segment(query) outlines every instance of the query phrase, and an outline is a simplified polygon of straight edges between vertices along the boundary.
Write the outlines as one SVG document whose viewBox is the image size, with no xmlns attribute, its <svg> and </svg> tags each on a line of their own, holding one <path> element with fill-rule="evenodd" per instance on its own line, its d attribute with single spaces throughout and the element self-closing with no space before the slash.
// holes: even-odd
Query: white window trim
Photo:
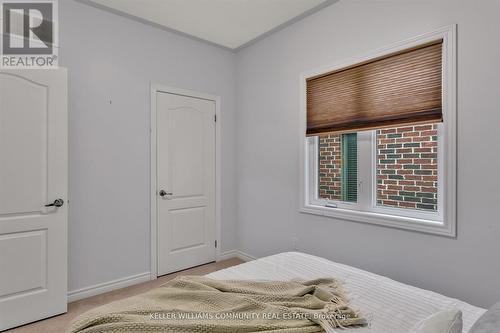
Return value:
<svg viewBox="0 0 500 333">
<path fill-rule="evenodd" d="M 450 25 L 429 33 L 412 38 L 369 53 L 361 57 L 357 57 L 329 66 L 305 73 L 300 77 L 301 91 L 300 120 L 300 203 L 299 212 L 312 214 L 352 221 L 379 225 L 434 234 L 451 237 L 456 237 L 456 193 L 457 156 L 457 119 L 456 92 L 457 88 L 456 59 L 456 41 L 457 25 Z M 417 212 L 411 216 L 394 215 L 390 212 L 401 212 L 402 209 L 394 208 L 378 207 L 374 212 L 375 202 L 371 206 L 370 211 L 356 210 L 363 209 L 359 204 L 335 202 L 335 207 L 325 207 L 325 201 L 315 200 L 312 189 L 317 189 L 317 177 L 312 177 L 310 170 L 317 170 L 317 159 L 307 159 L 310 149 L 317 149 L 317 139 L 305 139 L 307 122 L 306 93 L 306 80 L 311 77 L 344 68 L 376 58 L 435 41 L 443 39 L 443 124 L 441 128 L 438 152 L 439 169 L 438 188 L 438 213 Z M 374 182 L 373 177 L 367 184 L 364 180 L 360 186 L 368 186 L 362 193 L 373 193 L 377 190 L 372 186 Z M 374 150 L 370 164 L 374 165 L 375 154 Z M 359 132 L 363 135 L 374 135 L 369 132 Z M 373 167 L 371 178 L 376 172 Z"/>
</svg>

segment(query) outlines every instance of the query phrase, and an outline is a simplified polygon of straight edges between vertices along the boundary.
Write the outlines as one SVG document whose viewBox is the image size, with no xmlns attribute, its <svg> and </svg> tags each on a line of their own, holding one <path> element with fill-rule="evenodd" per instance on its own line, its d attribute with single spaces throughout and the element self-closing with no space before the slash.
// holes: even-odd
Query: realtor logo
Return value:
<svg viewBox="0 0 500 333">
<path fill-rule="evenodd" d="M 56 0 L 42 1 L 33 1 L 29 2 L 12 0 L 0 0 L 1 8 L 1 31 L 2 37 L 1 52 L 2 58 L 0 63 L 0 67 L 9 68 L 53 67 L 57 66 L 57 28 L 55 24 L 57 4 Z"/>
</svg>

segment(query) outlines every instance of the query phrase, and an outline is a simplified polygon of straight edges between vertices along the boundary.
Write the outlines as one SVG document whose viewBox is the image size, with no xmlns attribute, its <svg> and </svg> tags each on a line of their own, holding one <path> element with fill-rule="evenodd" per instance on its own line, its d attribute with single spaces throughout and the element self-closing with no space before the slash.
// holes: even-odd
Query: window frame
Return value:
<svg viewBox="0 0 500 333">
<path fill-rule="evenodd" d="M 367 223 L 446 236 L 456 238 L 456 81 L 456 25 L 451 25 L 432 32 L 409 39 L 369 53 L 362 57 L 349 59 L 341 63 L 305 73 L 301 77 L 301 122 L 300 137 L 301 151 L 300 166 L 301 170 L 300 185 L 300 212 L 330 217 L 344 220 Z M 307 122 L 306 95 L 306 80 L 311 77 L 344 68 L 379 57 L 428 43 L 439 39 L 443 39 L 443 122 L 438 128 L 438 213 L 383 206 L 377 206 L 376 165 L 376 130 L 358 132 L 358 203 L 332 201 L 318 198 L 318 137 L 305 137 Z"/>
</svg>

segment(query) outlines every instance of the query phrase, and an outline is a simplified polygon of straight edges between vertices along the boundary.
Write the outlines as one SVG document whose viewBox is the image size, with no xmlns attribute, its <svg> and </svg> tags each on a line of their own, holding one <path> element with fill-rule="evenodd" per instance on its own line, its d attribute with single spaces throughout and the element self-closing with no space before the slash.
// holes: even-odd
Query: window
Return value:
<svg viewBox="0 0 500 333">
<path fill-rule="evenodd" d="M 320 135 L 318 140 L 319 148 L 318 192 L 319 198 L 332 201 L 339 200 L 350 202 L 357 202 L 357 137 L 356 133 L 338 135 L 332 134 Z"/>
<path fill-rule="evenodd" d="M 405 209 L 438 212 L 438 168 L 442 164 L 438 162 L 438 124 L 423 124 L 419 125 L 379 130 L 376 134 L 377 191 L 376 202 L 379 207 L 396 207 Z"/>
<path fill-rule="evenodd" d="M 419 44 L 414 40 L 405 47 L 405 42 L 394 48 L 389 48 L 373 59 L 360 59 L 347 66 L 339 66 L 325 73 L 314 73 L 304 76 L 306 99 L 304 105 L 304 129 L 306 133 L 304 149 L 304 175 L 301 211 L 353 221 L 377 224 L 450 236 L 455 236 L 455 177 L 456 173 L 455 104 L 455 75 L 452 64 L 455 60 L 453 38 L 454 26 L 422 37 Z"/>
<path fill-rule="evenodd" d="M 442 144 L 442 124 L 431 123 L 429 124 L 420 124 L 343 134 L 325 134 L 308 137 L 309 154 L 308 159 L 312 161 L 319 161 L 311 169 L 309 176 L 311 184 L 318 184 L 310 187 L 310 196 L 312 204 L 332 208 L 340 208 L 371 211 L 376 213 L 423 219 L 438 222 L 442 220 L 439 198 L 440 185 L 439 181 L 443 164 L 440 160 L 442 155 L 437 152 Z"/>
</svg>

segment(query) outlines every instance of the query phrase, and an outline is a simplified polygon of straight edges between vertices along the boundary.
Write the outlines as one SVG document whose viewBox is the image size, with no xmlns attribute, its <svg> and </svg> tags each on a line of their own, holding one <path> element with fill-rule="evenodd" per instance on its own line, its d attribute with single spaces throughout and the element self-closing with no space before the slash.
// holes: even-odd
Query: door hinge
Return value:
<svg viewBox="0 0 500 333">
<path fill-rule="evenodd" d="M 216 239 L 215 242 L 215 248 L 217 248 L 218 244 Z"/>
<path fill-rule="evenodd" d="M 214 115 L 214 121 L 217 122 L 217 115 Z"/>
</svg>

